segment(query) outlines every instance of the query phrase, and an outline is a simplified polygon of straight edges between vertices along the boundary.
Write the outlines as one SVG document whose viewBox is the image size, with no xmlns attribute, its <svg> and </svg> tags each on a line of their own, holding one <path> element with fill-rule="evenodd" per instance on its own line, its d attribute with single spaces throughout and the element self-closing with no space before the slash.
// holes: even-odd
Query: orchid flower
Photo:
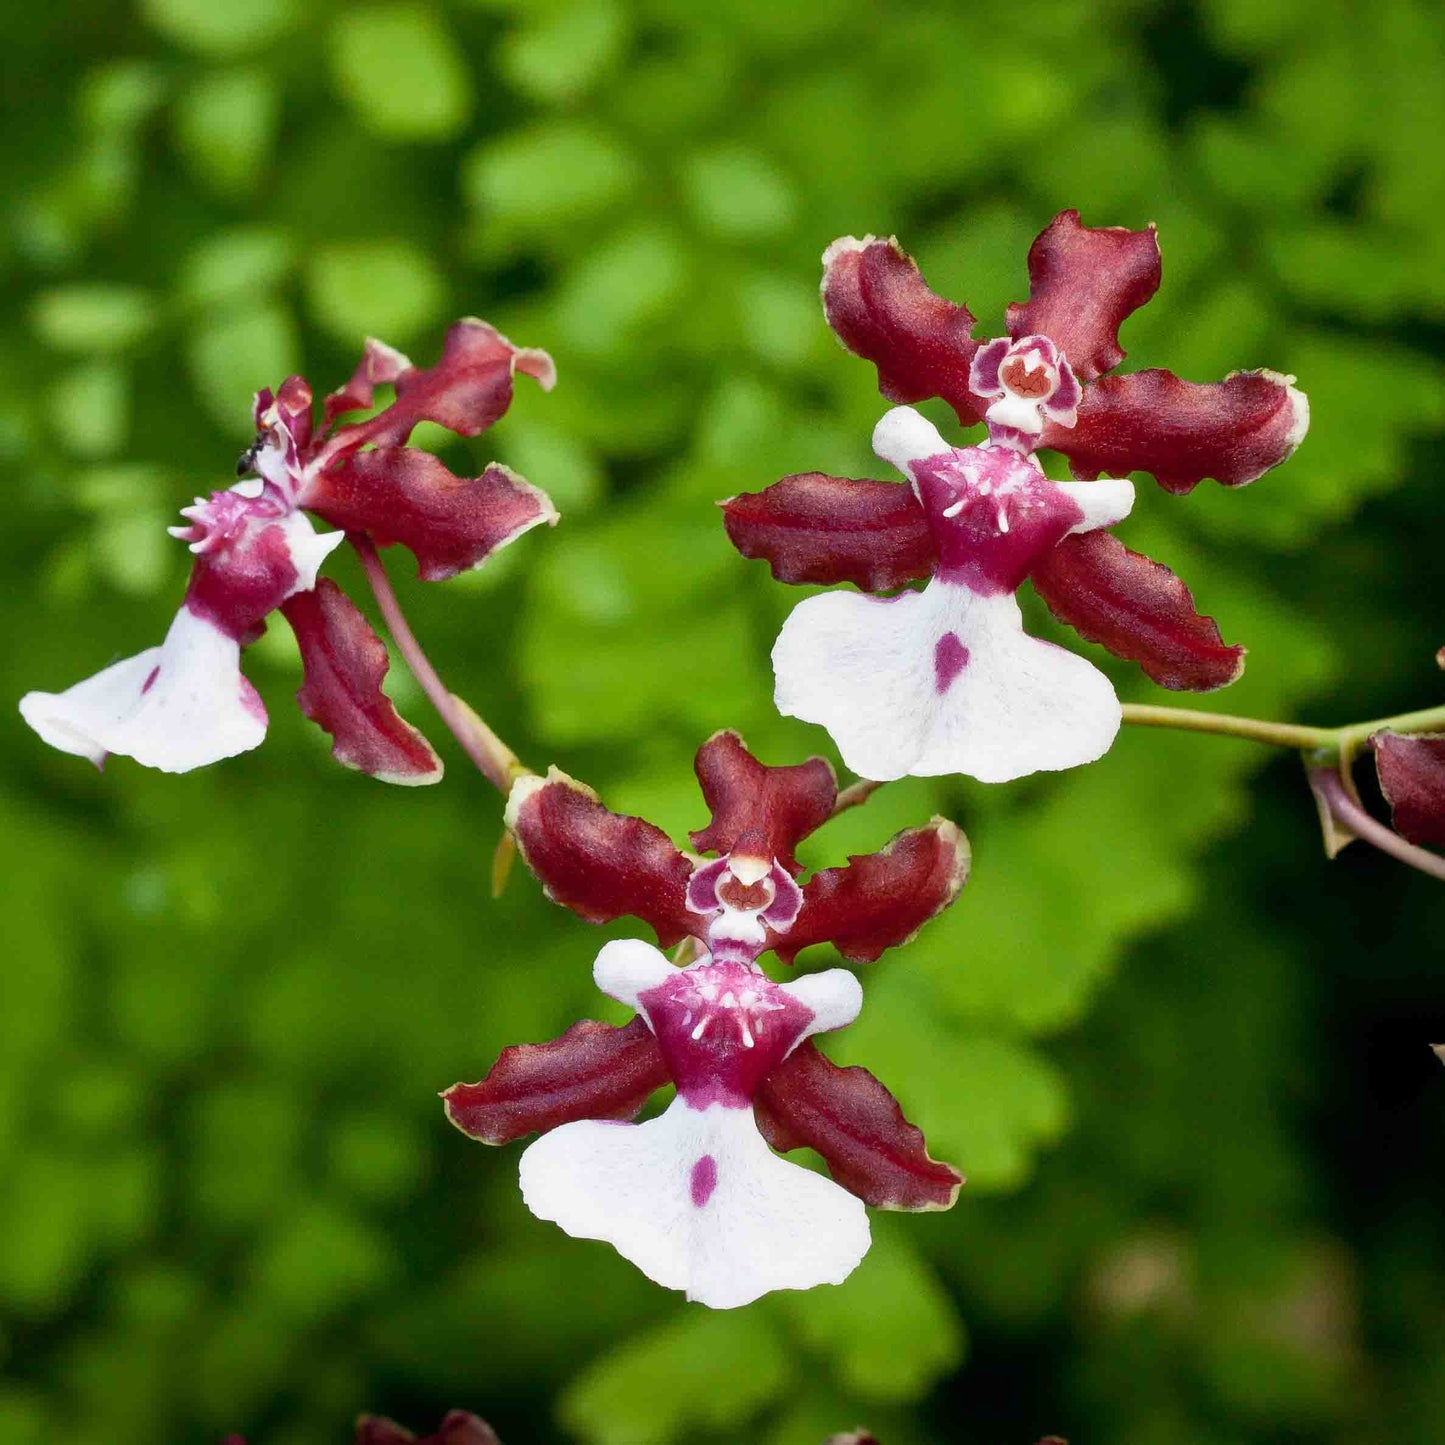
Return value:
<svg viewBox="0 0 1445 1445">
<path fill-rule="evenodd" d="M 559 772 L 517 781 L 507 817 L 523 856 L 554 900 L 596 923 L 632 914 L 651 925 L 664 947 L 689 939 L 694 961 L 678 967 L 648 942 L 621 939 L 604 945 L 593 968 L 597 986 L 638 1013 L 625 1027 L 584 1020 L 551 1042 L 507 1048 L 481 1083 L 456 1085 L 444 1094 L 449 1119 L 467 1134 L 491 1145 L 542 1134 L 521 1156 L 521 1189 L 529 1209 L 576 1237 L 605 1240 L 657 1282 L 715 1308 L 741 1306 L 770 1291 L 842 1282 L 869 1248 L 866 1206 L 911 1210 L 950 1208 L 963 1178 L 928 1155 L 922 1137 L 884 1087 L 866 1069 L 835 1067 L 809 1040 L 853 1021 L 862 1002 L 854 974 L 836 967 L 782 985 L 767 977 L 756 961 L 769 948 L 790 963 L 811 943 L 831 942 L 850 962 L 870 961 L 907 938 L 956 896 L 967 873 L 967 844 L 956 826 L 942 819 L 898 835 L 887 848 L 799 881 L 795 847 L 834 812 L 837 782 L 821 758 L 791 767 L 765 767 L 728 731 L 700 748 L 696 767 L 713 820 L 691 840 L 712 862 L 684 854 L 653 824 L 607 811 L 589 790 Z M 824 1157 L 831 1180 L 773 1154 L 807 1145 Z M 661 1116 L 631 1125 L 652 1094 L 672 1082 L 678 1094 Z"/>
<path fill-rule="evenodd" d="M 874 450 L 901 470 L 911 485 L 803 473 L 723 503 L 728 534 L 745 557 L 766 558 L 776 579 L 792 583 L 853 583 L 867 593 L 887 593 L 928 577 L 926 590 L 886 597 L 831 592 L 805 600 L 787 620 L 773 653 L 779 710 L 827 727 L 849 767 L 869 778 L 965 773 L 991 783 L 1092 761 L 1110 747 L 1121 717 L 1109 680 L 1084 659 L 1024 634 L 1015 592 L 1028 578 L 1057 617 L 1170 688 L 1208 691 L 1233 681 L 1242 669 L 1244 649 L 1225 645 L 1213 620 L 1197 613 L 1190 592 L 1169 569 L 1124 547 L 1106 530 L 1129 514 L 1135 495 L 1126 472 L 1149 471 L 1166 490 L 1183 494 L 1208 475 L 1231 487 L 1250 482 L 1291 455 L 1308 429 L 1308 406 L 1292 379 L 1269 371 L 1235 372 L 1218 384 L 1195 384 L 1161 370 L 1106 376 L 1123 358 L 1117 328 L 1158 287 L 1159 252 L 1154 229 L 1088 228 L 1066 210 L 1036 239 L 1029 253 L 1030 300 L 1008 308 L 1007 336 L 977 342 L 972 313 L 933 294 L 895 241 L 842 239 L 824 253 L 823 302 L 829 323 L 847 347 L 877 365 L 881 393 L 901 403 L 941 396 L 965 425 L 985 422 L 989 437 L 981 445 L 955 448 L 908 405 L 891 410 L 874 430 Z M 1042 447 L 1067 455 L 1076 481 L 1051 482 L 1033 454 Z"/>
<path fill-rule="evenodd" d="M 298 375 L 255 397 L 256 440 L 236 465 L 243 480 L 182 510 L 186 524 L 169 529 L 195 556 L 185 597 L 162 644 L 113 665 L 59 694 L 31 692 L 19 704 L 24 719 L 48 744 L 100 764 L 114 752 L 167 772 L 182 773 L 257 747 L 266 734 L 267 711 L 240 669 L 241 650 L 260 636 L 271 612 L 280 611 L 296 633 L 303 666 L 302 711 L 334 737 L 333 755 L 345 765 L 397 784 L 432 783 L 441 777 L 441 763 L 423 736 L 399 717 L 380 686 L 388 668 L 387 650 L 355 605 L 317 570 L 348 532 L 413 551 L 422 579 L 442 579 L 475 566 L 531 527 L 558 519 L 547 495 L 495 462 L 475 478 L 457 478 L 435 456 L 404 444 L 415 426 L 426 419 L 468 438 L 490 427 L 511 405 L 513 373 L 524 371 L 549 390 L 556 376 L 547 353 L 515 346 L 488 324 L 471 318 L 451 326 L 438 364 L 419 370 L 402 354 L 372 339 L 352 380 L 325 399 L 322 427 L 314 430 L 311 387 Z M 373 405 L 374 389 L 383 383 L 395 387 L 395 401 L 367 420 L 337 427 L 338 417 Z M 318 534 L 306 512 L 342 530 Z"/>
</svg>

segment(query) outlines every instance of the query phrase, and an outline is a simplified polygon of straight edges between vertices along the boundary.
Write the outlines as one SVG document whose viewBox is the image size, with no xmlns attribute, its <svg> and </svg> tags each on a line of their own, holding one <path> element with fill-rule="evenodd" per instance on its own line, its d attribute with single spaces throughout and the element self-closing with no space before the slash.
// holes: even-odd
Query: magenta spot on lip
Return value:
<svg viewBox="0 0 1445 1445">
<path fill-rule="evenodd" d="M 158 664 L 149 673 L 144 682 L 140 691 L 142 696 L 148 693 L 158 678 L 160 668 Z"/>
<path fill-rule="evenodd" d="M 691 1200 L 694 1206 L 700 1209 L 706 1205 L 715 1189 L 717 1181 L 717 1166 L 715 1158 L 710 1155 L 704 1155 L 697 1160 L 692 1169 L 690 1183 Z"/>
<path fill-rule="evenodd" d="M 936 689 L 940 695 L 946 692 L 953 682 L 967 665 L 970 657 L 969 651 L 956 634 L 950 631 L 943 634 L 936 644 L 934 658 Z"/>
</svg>

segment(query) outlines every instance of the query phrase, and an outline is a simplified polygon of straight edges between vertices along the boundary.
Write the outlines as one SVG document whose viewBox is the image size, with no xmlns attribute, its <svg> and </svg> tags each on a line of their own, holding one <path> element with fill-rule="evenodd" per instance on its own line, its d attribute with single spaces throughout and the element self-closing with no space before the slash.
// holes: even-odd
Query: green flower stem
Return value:
<svg viewBox="0 0 1445 1445">
<path fill-rule="evenodd" d="M 1412 844 L 1371 816 L 1348 795 L 1337 773 L 1331 768 L 1312 769 L 1312 778 L 1320 794 L 1337 820 L 1360 838 L 1390 856 L 1434 878 L 1445 880 L 1445 858 Z"/>
<path fill-rule="evenodd" d="M 1123 704 L 1123 720 L 1126 724 L 1227 735 L 1252 741 L 1303 750 L 1329 748 L 1338 744 L 1339 730 L 1334 730 L 1273 722 L 1232 715 L 1154 705 Z"/>
<path fill-rule="evenodd" d="M 448 690 L 409 627 L 374 544 L 364 534 L 350 533 L 347 538 L 357 553 L 390 634 L 416 680 L 464 751 L 493 786 L 506 798 L 515 779 L 529 771 L 471 707 Z"/>
</svg>

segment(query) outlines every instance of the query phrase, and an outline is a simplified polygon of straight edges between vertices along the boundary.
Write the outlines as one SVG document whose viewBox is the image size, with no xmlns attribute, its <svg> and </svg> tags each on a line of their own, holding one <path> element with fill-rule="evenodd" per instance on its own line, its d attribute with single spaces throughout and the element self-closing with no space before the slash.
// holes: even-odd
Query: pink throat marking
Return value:
<svg viewBox="0 0 1445 1445">
<path fill-rule="evenodd" d="M 708 1203 L 716 1187 L 718 1171 L 715 1158 L 711 1155 L 704 1155 L 694 1162 L 690 1179 L 690 1193 L 692 1205 L 700 1210 Z"/>
<path fill-rule="evenodd" d="M 944 694 L 968 664 L 970 656 L 969 650 L 954 632 L 948 631 L 939 638 L 935 648 L 934 659 L 936 692 L 940 695 Z"/>
</svg>

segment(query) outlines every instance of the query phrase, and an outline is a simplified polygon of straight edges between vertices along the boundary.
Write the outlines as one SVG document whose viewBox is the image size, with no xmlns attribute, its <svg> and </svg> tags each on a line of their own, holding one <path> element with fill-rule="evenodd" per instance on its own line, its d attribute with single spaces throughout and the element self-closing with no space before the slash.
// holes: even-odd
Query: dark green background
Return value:
<svg viewBox="0 0 1445 1445">
<path fill-rule="evenodd" d="M 824 831 L 808 857 L 831 862 L 941 808 L 972 834 L 976 874 L 952 913 L 868 973 L 865 1015 L 835 1052 L 873 1066 L 971 1183 L 951 1215 L 876 1219 L 877 1248 L 848 1285 L 712 1316 L 652 1287 L 616 1256 L 530 1219 L 516 1191 L 516 1148 L 491 1153 L 447 1128 L 434 1092 L 599 1007 L 588 973 L 600 934 L 548 905 L 520 871 L 498 904 L 486 892 L 500 809 L 397 668 L 393 692 L 441 746 L 452 772 L 438 789 L 397 791 L 339 769 L 290 702 L 298 666 L 282 626 L 247 661 L 274 721 L 259 752 L 178 780 L 116 760 L 103 776 L 43 746 L 10 714 L 0 804 L 0 874 L 8 885 L 0 1002 L 0 1441 L 172 1445 L 243 1429 L 255 1445 L 338 1442 L 361 1407 L 428 1425 L 450 1404 L 490 1414 L 510 1442 L 803 1444 L 866 1420 L 888 1445 L 1020 1445 L 1053 1430 L 1089 1445 L 1438 1441 L 1445 1412 L 1445 1076 L 1425 1045 L 1445 1028 L 1439 886 L 1356 849 L 1327 864 L 1297 761 L 1227 740 L 1129 733 L 1097 767 L 1008 787 L 905 782 Z M 429 360 L 450 317 L 476 312 L 556 356 L 561 382 L 549 398 L 527 383 L 496 432 L 446 454 L 458 469 L 499 455 L 553 493 L 565 517 L 470 578 L 424 587 L 393 559 L 406 606 L 447 678 L 539 766 L 554 761 L 678 833 L 703 821 L 689 757 L 711 729 L 734 724 L 770 762 L 794 761 L 827 739 L 772 714 L 766 650 L 795 593 L 729 551 L 712 502 L 796 469 L 872 472 L 873 373 L 834 344 L 816 305 L 819 252 L 838 233 L 897 232 L 945 294 L 966 298 L 989 330 L 1023 289 L 1027 241 L 1063 205 L 1095 224 L 1160 224 L 1164 290 L 1124 331 L 1131 359 L 1204 380 L 1257 364 L 1297 372 L 1314 403 L 1314 429 L 1296 459 L 1246 492 L 1142 493 L 1123 538 L 1175 565 L 1251 663 L 1220 707 L 1337 722 L 1441 699 L 1440 439 L 1445 416 L 1445 20 L 1438 6 L 1397 1 L 946 5 L 780 0 L 321 5 L 310 0 L 69 0 L 4 7 L 0 439 L 6 477 L 3 696 L 64 685 L 161 638 L 187 559 L 161 529 L 194 492 L 223 484 L 249 433 L 248 394 L 301 365 L 322 389 L 345 376 L 367 331 Z M 1128 697 L 1169 700 L 1121 669 Z"/>
</svg>

